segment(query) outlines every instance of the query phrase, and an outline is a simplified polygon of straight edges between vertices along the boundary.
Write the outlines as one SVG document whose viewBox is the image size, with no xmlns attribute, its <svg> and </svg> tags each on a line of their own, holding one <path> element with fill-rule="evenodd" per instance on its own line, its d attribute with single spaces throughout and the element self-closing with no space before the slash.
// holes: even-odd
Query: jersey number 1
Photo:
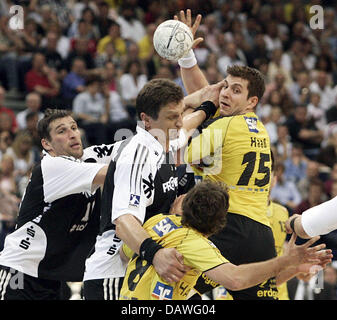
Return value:
<svg viewBox="0 0 337 320">
<path fill-rule="evenodd" d="M 238 181 L 237 185 L 247 186 L 252 175 L 254 171 L 257 156 L 257 152 L 249 152 L 245 154 L 243 158 L 242 165 L 247 164 L 245 168 Z M 266 166 L 265 167 L 265 163 L 270 161 L 270 156 L 269 154 L 261 153 L 259 162 L 258 173 L 263 173 L 264 175 L 263 179 L 259 179 L 255 178 L 254 185 L 260 187 L 264 186 L 269 183 L 270 179 L 270 168 Z"/>
</svg>

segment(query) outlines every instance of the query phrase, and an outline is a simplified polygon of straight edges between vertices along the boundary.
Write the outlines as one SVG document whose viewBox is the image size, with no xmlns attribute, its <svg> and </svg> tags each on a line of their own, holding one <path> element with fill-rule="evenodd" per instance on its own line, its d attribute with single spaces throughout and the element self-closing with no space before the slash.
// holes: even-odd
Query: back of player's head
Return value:
<svg viewBox="0 0 337 320">
<path fill-rule="evenodd" d="M 50 131 L 50 123 L 57 119 L 66 117 L 71 116 L 71 112 L 67 110 L 59 109 L 46 109 L 45 113 L 44 114 L 44 118 L 39 121 L 38 124 L 38 132 L 40 139 L 44 139 L 51 140 Z"/>
<path fill-rule="evenodd" d="M 144 113 L 149 116 L 155 120 L 157 119 L 161 108 L 171 103 L 178 103 L 182 101 L 184 97 L 181 87 L 171 80 L 158 78 L 150 81 L 145 85 L 139 93 L 136 100 L 136 108 L 138 117 L 140 120 L 140 114 Z"/>
<path fill-rule="evenodd" d="M 248 81 L 248 98 L 255 96 L 257 96 L 259 100 L 261 99 L 264 93 L 265 89 L 265 83 L 264 78 L 260 71 L 254 68 L 253 68 L 246 66 L 236 65 L 232 65 L 234 66 L 229 66 L 227 69 L 227 74 L 232 76 L 233 77 L 238 77 L 244 79 Z"/>
<path fill-rule="evenodd" d="M 182 206 L 183 211 L 182 222 L 183 225 L 194 229 L 205 235 L 209 236 L 218 232 L 226 225 L 226 220 L 229 203 L 229 196 L 224 184 L 220 182 L 214 182 L 209 180 L 205 180 L 193 187 L 187 194 L 183 201 Z"/>
</svg>

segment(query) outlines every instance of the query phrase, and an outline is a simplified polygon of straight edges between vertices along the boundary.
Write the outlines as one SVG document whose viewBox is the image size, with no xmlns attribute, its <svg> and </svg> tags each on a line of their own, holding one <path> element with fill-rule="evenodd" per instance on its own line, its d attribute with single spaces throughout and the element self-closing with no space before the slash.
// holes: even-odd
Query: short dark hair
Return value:
<svg viewBox="0 0 337 320">
<path fill-rule="evenodd" d="M 246 66 L 236 65 L 232 65 L 234 66 L 229 66 L 227 69 L 227 74 L 228 74 L 234 77 L 238 77 L 244 79 L 248 81 L 248 98 L 255 96 L 257 96 L 259 100 L 261 99 L 264 93 L 265 89 L 265 81 L 263 76 L 261 72 L 257 69 Z"/>
<path fill-rule="evenodd" d="M 156 120 L 158 117 L 161 108 L 165 106 L 170 103 L 178 103 L 183 100 L 184 96 L 183 92 L 180 86 L 171 80 L 158 78 L 159 79 L 153 79 L 146 84 L 139 93 L 136 100 L 136 108 L 139 119 L 142 112 Z"/>
<path fill-rule="evenodd" d="M 187 194 L 183 201 L 182 206 L 183 213 L 182 218 L 182 225 L 193 228 L 194 229 L 205 235 L 210 236 L 218 232 L 225 227 L 227 219 L 227 212 L 229 205 L 229 195 L 224 184 L 220 182 L 214 182 L 210 180 L 204 180 L 193 187 Z"/>
<path fill-rule="evenodd" d="M 50 131 L 50 123 L 55 120 L 57 119 L 66 117 L 71 116 L 71 111 L 67 110 L 59 109 L 51 109 L 47 108 L 44 114 L 44 118 L 39 121 L 38 124 L 38 132 L 40 139 L 44 139 L 51 140 Z"/>
</svg>

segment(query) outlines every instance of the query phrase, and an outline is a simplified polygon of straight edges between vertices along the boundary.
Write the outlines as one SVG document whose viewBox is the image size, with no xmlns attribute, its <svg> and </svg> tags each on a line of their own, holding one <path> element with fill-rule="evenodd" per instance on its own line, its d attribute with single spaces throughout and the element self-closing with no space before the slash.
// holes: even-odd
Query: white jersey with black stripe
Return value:
<svg viewBox="0 0 337 320">
<path fill-rule="evenodd" d="M 3 250 L 0 254 L 0 265 L 7 266 L 34 277 L 54 280 L 81 281 L 83 277 L 85 259 L 93 245 L 99 228 L 100 193 L 93 188 L 92 182 L 98 171 L 102 168 L 104 164 L 87 163 L 72 157 L 59 156 L 54 158 L 47 153 L 38 165 L 33 169 L 32 174 L 21 203 L 15 231 L 6 237 Z"/>
<path fill-rule="evenodd" d="M 132 214 L 142 223 L 155 214 L 168 212 L 172 203 L 176 197 L 178 189 L 178 180 L 173 155 L 178 144 L 175 140 L 168 153 L 164 152 L 162 145 L 148 132 L 137 126 L 137 134 L 133 137 L 115 144 L 112 158 L 106 178 L 102 196 L 101 221 L 100 231 L 93 252 L 87 260 L 85 269 L 84 280 L 124 277 L 126 265 L 121 261 L 119 252 L 122 242 L 115 234 L 114 220 L 125 214 Z"/>
</svg>

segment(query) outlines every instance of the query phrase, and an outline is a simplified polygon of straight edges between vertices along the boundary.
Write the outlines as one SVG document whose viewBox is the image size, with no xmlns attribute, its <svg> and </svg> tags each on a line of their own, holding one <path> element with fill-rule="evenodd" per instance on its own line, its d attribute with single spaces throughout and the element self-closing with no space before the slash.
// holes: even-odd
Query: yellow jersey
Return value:
<svg viewBox="0 0 337 320">
<path fill-rule="evenodd" d="M 122 56 L 126 54 L 127 50 L 126 42 L 121 38 L 116 38 L 113 42 L 115 49 L 119 56 Z M 106 36 L 102 38 L 98 41 L 97 48 L 97 52 L 100 54 L 104 53 L 106 45 L 113 40 L 112 39 L 109 35 L 106 35 Z"/>
<path fill-rule="evenodd" d="M 278 257 L 283 254 L 283 246 L 286 239 L 285 221 L 289 218 L 289 214 L 287 209 L 281 205 L 271 201 L 268 207 L 267 216 L 270 222 L 270 226 L 271 226 L 275 241 L 275 246 Z M 289 300 L 287 285 L 286 281 L 285 283 L 278 287 L 278 296 L 279 300 Z"/>
<path fill-rule="evenodd" d="M 185 153 L 185 162 L 190 164 L 196 176 L 201 176 L 207 179 L 224 182 L 228 188 L 229 196 L 229 212 L 242 215 L 261 223 L 270 226 L 269 221 L 266 215 L 270 183 L 271 162 L 270 145 L 269 136 L 264 126 L 255 113 L 251 112 L 246 114 L 219 118 L 202 131 L 200 135 L 192 139 Z"/>
<path fill-rule="evenodd" d="M 158 214 L 146 221 L 143 226 L 152 239 L 156 241 L 165 247 L 175 248 L 184 256 L 184 264 L 191 268 L 179 282 L 175 283 L 167 283 L 157 274 L 153 266 L 135 254 L 129 262 L 127 268 L 120 295 L 121 300 L 139 299 L 140 300 L 185 300 L 202 272 L 206 271 L 228 262 L 221 254 L 211 241 L 195 230 L 181 225 L 181 216 Z"/>
</svg>

